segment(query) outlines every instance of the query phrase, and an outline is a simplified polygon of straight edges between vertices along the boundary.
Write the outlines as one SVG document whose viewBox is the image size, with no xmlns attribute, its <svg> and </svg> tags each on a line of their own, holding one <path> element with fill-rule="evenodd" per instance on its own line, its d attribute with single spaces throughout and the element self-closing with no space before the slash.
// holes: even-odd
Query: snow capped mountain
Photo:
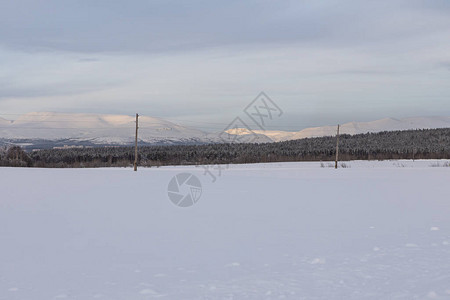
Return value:
<svg viewBox="0 0 450 300">
<path fill-rule="evenodd" d="M 24 140 L 69 140 L 74 143 L 81 143 L 121 145 L 134 143 L 135 127 L 135 117 L 126 115 L 76 114 L 45 112 L 32 112 L 21 116 L 13 122 L 0 117 L 0 139 L 13 141 Z M 273 142 L 323 136 L 332 136 L 336 134 L 336 125 L 310 128 L 295 132 L 285 131 L 270 131 L 256 130 L 252 131 L 242 128 L 231 129 L 225 132 L 209 133 L 196 129 L 179 125 L 163 119 L 145 116 L 139 116 L 139 141 L 150 144 L 197 143 L 240 142 Z M 450 127 L 450 117 L 415 117 L 402 119 L 388 118 L 370 122 L 352 122 L 341 125 L 340 133 L 345 134 L 355 134 L 371 132 L 417 129 L 446 128 Z"/>
<path fill-rule="evenodd" d="M 11 122 L 11 121 L 1 118 L 0 119 L 0 126 L 8 126 Z"/>
<path fill-rule="evenodd" d="M 450 128 L 450 117 L 412 117 L 401 119 L 387 118 L 369 122 L 352 122 L 346 123 L 340 126 L 340 133 L 354 135 L 354 134 L 371 133 L 386 131 L 408 130 L 415 129 Z M 254 130 L 253 132 L 257 134 L 261 134 L 265 135 L 275 142 L 282 141 L 306 138 L 326 136 L 334 136 L 336 133 L 337 125 L 327 126 L 308 128 L 296 132 L 282 131 L 272 131 Z M 234 129 L 227 132 L 231 134 L 247 134 L 252 133 L 248 130 L 244 129 Z"/>
<path fill-rule="evenodd" d="M 1 123 L 0 138 L 17 139 L 43 139 L 50 140 L 65 139 L 86 140 L 94 143 L 119 144 L 125 144 L 134 142 L 135 128 L 135 116 L 119 115 L 75 114 L 51 113 L 52 112 L 38 113 L 33 112 L 20 116 L 17 120 L 4 122 Z M 169 142 L 201 142 L 208 141 L 207 133 L 199 130 L 181 126 L 162 119 L 144 116 L 139 116 L 139 140 L 150 143 Z"/>
</svg>

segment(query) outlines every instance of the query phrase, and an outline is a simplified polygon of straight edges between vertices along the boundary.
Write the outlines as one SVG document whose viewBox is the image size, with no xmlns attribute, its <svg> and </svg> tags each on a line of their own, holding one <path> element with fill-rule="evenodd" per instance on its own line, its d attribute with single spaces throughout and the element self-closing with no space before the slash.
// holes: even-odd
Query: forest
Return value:
<svg viewBox="0 0 450 300">
<path fill-rule="evenodd" d="M 319 137 L 272 143 L 252 144 L 224 144 L 141 146 L 138 150 L 138 165 L 147 167 L 168 165 L 225 164 L 296 161 L 333 161 L 336 153 L 336 137 Z M 444 129 L 432 129 L 384 132 L 353 135 L 341 135 L 339 139 L 339 157 L 341 161 L 356 160 L 416 159 L 450 159 L 450 128 Z M 132 166 L 134 161 L 134 147 L 130 146 L 116 147 L 97 147 L 66 149 L 49 149 L 27 152 L 18 146 L 11 145 L 0 148 L 0 166 L 29 167 L 62 168 L 104 167 L 125 167 Z"/>
</svg>

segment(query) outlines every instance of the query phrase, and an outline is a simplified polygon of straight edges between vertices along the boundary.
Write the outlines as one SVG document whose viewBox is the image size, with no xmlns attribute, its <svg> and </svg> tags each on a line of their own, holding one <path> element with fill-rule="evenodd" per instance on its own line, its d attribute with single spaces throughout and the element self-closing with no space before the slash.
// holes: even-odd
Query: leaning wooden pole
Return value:
<svg viewBox="0 0 450 300">
<path fill-rule="evenodd" d="M 335 165 L 335 169 L 339 168 L 338 167 L 339 151 L 339 126 L 340 128 L 339 123 L 337 128 L 336 143 L 336 152 Z"/>
<path fill-rule="evenodd" d="M 135 140 L 135 150 L 134 171 L 137 171 L 138 151 L 138 142 L 137 144 L 138 138 L 138 118 L 139 116 L 136 112 L 136 123 Z"/>
</svg>

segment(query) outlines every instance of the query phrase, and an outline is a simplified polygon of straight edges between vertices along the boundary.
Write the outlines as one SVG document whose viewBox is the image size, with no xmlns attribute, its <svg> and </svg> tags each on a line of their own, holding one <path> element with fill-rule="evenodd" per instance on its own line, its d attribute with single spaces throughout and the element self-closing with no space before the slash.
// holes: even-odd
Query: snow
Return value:
<svg viewBox="0 0 450 300">
<path fill-rule="evenodd" d="M 62 139 L 72 139 L 85 140 L 96 143 L 117 143 L 122 144 L 134 142 L 135 128 L 135 116 L 119 115 L 93 114 L 69 113 L 41 112 L 32 112 L 21 116 L 8 124 L 1 123 L 0 134 L 3 138 L 21 139 L 47 139 L 51 140 Z M 147 142 L 174 141 L 196 140 L 203 141 L 211 141 L 207 137 L 206 133 L 200 130 L 181 126 L 163 119 L 145 116 L 140 116 L 139 121 L 139 140 Z"/>
<path fill-rule="evenodd" d="M 389 118 L 368 122 L 351 122 L 340 125 L 340 133 L 354 135 L 354 134 L 373 133 L 385 131 L 410 130 L 421 129 L 450 128 L 450 117 L 434 117 L 413 117 L 401 119 Z M 315 137 L 330 136 L 336 135 L 337 127 L 337 123 L 336 125 L 307 128 L 296 132 L 263 130 L 254 130 L 253 132 L 257 134 L 265 135 L 275 142 Z M 249 134 L 249 130 L 242 130 L 237 129 L 228 133 L 237 134 Z"/>
<path fill-rule="evenodd" d="M 50 140 L 69 139 L 100 144 L 130 144 L 134 142 L 135 128 L 135 116 L 117 115 L 43 112 L 33 112 L 20 116 L 17 120 L 9 121 L 0 118 L 0 137 L 10 139 L 45 139 Z M 252 128 L 234 128 L 221 132 L 208 133 L 197 129 L 179 125 L 164 119 L 146 116 L 139 116 L 139 140 L 148 143 L 171 142 L 213 142 L 234 141 L 237 135 L 240 142 L 264 142 L 281 141 L 313 137 L 332 136 L 336 135 L 336 125 L 308 128 L 298 131 L 251 130 Z M 413 117 L 415 118 L 396 119 L 390 118 L 369 122 L 351 122 L 341 125 L 341 133 L 348 134 L 415 129 L 450 128 L 450 117 Z"/>
<path fill-rule="evenodd" d="M 5 119 L 0 117 L 0 126 L 6 126 L 10 125 L 11 121 Z"/>
<path fill-rule="evenodd" d="M 139 169 L 137 173 L 128 168 L 96 169 L 46 169 L 0 168 L 0 299 L 241 299 L 450 299 L 450 201 L 448 195 L 450 167 L 443 167 L 446 161 L 354 161 L 345 163 L 351 167 L 337 170 L 320 166 L 320 162 L 232 165 L 214 182 L 199 168 L 186 166 Z M 168 184 L 175 175 L 186 172 L 194 174 L 201 182 L 203 191 L 200 200 L 191 207 L 181 208 L 170 202 L 167 193 Z"/>
</svg>

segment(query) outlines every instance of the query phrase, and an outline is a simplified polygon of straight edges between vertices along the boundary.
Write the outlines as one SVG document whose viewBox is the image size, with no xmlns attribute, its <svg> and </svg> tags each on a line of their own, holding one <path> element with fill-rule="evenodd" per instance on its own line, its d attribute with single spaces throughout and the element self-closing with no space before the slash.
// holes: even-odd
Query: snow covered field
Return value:
<svg viewBox="0 0 450 300">
<path fill-rule="evenodd" d="M 0 168 L 0 299 L 160 299 L 450 299 L 450 167 L 444 167 L 445 161 L 386 161 L 382 162 L 347 162 L 350 168 L 334 169 L 328 167 L 328 163 L 280 163 L 230 166 L 218 176 L 218 170 L 208 169 L 217 177 L 215 183 L 202 167 L 171 167 L 144 169 L 134 172 L 130 169 L 38 169 Z M 202 183 L 202 193 L 198 202 L 191 207 L 179 208 L 169 200 L 167 192 L 168 184 L 172 177 L 182 172 L 193 173 Z"/>
</svg>

